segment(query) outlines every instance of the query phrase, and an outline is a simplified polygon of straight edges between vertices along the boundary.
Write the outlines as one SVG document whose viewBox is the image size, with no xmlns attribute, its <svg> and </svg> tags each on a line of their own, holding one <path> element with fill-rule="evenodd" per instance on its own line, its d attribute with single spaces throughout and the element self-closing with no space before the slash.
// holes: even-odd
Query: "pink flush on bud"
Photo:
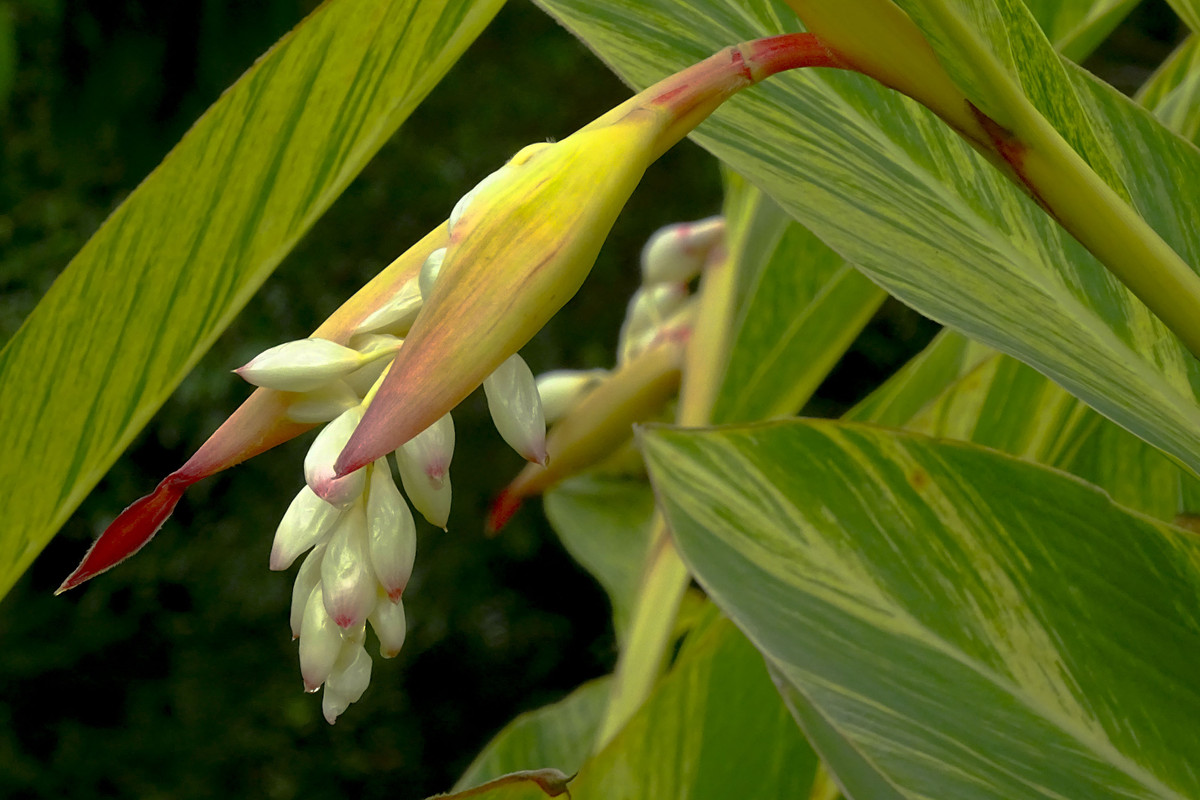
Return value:
<svg viewBox="0 0 1200 800">
<path fill-rule="evenodd" d="M 152 493 L 129 506 L 111 523 L 92 546 L 79 565 L 55 592 L 62 593 L 109 569 L 135 553 L 153 537 L 171 514 L 187 487 L 204 478 L 229 468 L 312 429 L 317 422 L 298 422 L 288 414 L 293 405 L 304 400 L 304 395 L 261 388 L 251 395 L 182 467 L 165 478 Z M 360 322 L 385 305 L 415 279 L 420 268 L 430 253 L 446 244 L 448 236 L 445 226 L 440 226 L 398 258 L 344 304 L 313 332 L 313 337 L 345 345 L 357 331 Z"/>
<path fill-rule="evenodd" d="M 364 492 L 366 476 L 365 472 L 360 470 L 341 477 L 335 476 L 334 461 L 363 417 L 363 410 L 361 405 L 346 411 L 332 422 L 325 426 L 314 441 L 305 458 L 304 467 L 305 480 L 311 490 L 324 501 L 336 507 L 344 507 L 355 501 Z"/>
<path fill-rule="evenodd" d="M 409 441 L 464 399 L 534 335 L 580 288 L 617 216 L 648 166 L 734 93 L 780 71 L 801 66 L 841 66 L 835 55 L 811 34 L 790 34 L 745 43 L 725 50 L 653 86 L 563 140 L 527 147 L 481 184 L 454 211 L 450 238 L 437 280 L 381 388 L 336 463 L 337 475 L 349 474 Z"/>
</svg>

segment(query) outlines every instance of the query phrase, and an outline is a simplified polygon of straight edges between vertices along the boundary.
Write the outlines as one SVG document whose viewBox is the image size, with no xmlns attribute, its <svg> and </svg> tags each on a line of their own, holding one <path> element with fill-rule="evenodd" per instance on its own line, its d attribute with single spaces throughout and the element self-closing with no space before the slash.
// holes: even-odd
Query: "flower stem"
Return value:
<svg viewBox="0 0 1200 800">
<path fill-rule="evenodd" d="M 672 642 L 679 605 L 690 581 L 690 576 L 677 551 L 661 513 L 656 511 L 646 564 L 629 631 L 618 662 L 607 708 L 596 738 L 595 751 L 600 751 L 623 728 L 648 698 L 657 680 Z M 728 355 L 730 333 L 734 313 L 736 270 L 724 244 L 716 246 L 702 276 L 699 305 L 683 371 L 677 422 L 680 426 L 697 427 L 709 424 Z"/>
</svg>

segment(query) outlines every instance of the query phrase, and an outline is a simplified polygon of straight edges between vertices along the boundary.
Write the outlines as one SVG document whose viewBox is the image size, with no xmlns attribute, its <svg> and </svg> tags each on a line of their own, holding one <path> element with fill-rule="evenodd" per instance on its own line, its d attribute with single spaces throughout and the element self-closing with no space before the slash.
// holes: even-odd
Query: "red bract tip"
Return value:
<svg viewBox="0 0 1200 800">
<path fill-rule="evenodd" d="M 54 594 L 60 594 L 106 571 L 137 552 L 157 533 L 174 509 L 188 484 L 169 476 L 149 495 L 138 500 L 126 508 L 108 527 L 91 547 L 78 567 L 60 586 Z"/>
<path fill-rule="evenodd" d="M 493 536 L 499 532 L 519 509 L 525 498 L 506 488 L 492 501 L 485 529 L 485 533 L 489 536 Z"/>
</svg>

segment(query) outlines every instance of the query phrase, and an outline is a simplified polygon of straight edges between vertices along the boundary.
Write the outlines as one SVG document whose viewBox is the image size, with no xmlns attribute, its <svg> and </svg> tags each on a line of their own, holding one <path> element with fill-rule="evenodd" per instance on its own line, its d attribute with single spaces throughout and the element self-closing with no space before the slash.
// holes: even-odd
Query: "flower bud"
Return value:
<svg viewBox="0 0 1200 800">
<path fill-rule="evenodd" d="M 414 278 L 409 280 L 386 302 L 360 322 L 354 333 L 376 333 L 385 332 L 401 335 L 407 333 L 423 304 L 418 280 Z"/>
<path fill-rule="evenodd" d="M 289 568 L 295 559 L 323 539 L 332 529 L 341 514 L 340 510 L 315 495 L 309 487 L 305 486 L 292 501 L 277 529 L 270 557 L 270 570 L 280 571 Z"/>
<path fill-rule="evenodd" d="M 344 380 L 335 380 L 316 389 L 299 395 L 287 406 L 286 413 L 288 420 L 299 423 L 325 423 L 333 420 L 349 409 L 359 404 L 361 398 L 351 387 L 347 380 L 373 365 L 368 365 L 359 369 Z"/>
<path fill-rule="evenodd" d="M 525 361 L 517 354 L 513 354 L 494 371 L 483 383 L 490 413 L 497 429 L 506 442 L 524 458 L 533 463 L 544 464 L 546 460 L 545 440 L 546 430 L 541 401 L 533 375 Z"/>
<path fill-rule="evenodd" d="M 423 265 L 419 275 L 419 288 L 422 299 L 428 298 L 439 275 L 447 252 L 447 248 L 441 248 L 432 252 Z"/>
<path fill-rule="evenodd" d="M 406 637 L 406 618 L 402 599 L 392 602 L 388 597 L 384 596 L 379 598 L 374 609 L 368 619 L 380 642 L 380 653 L 383 658 L 388 659 L 395 657 L 401 650 Z"/>
<path fill-rule="evenodd" d="M 350 373 L 364 363 L 364 357 L 354 350 L 324 339 L 310 338 L 288 342 L 268 349 L 234 372 L 253 385 L 289 392 L 303 392 L 310 391 Z"/>
<path fill-rule="evenodd" d="M 315 693 L 328 677 L 335 664 L 343 643 L 342 632 L 326 612 L 322 596 L 322 588 L 319 583 L 311 591 L 305 605 L 300 635 L 299 658 L 306 691 Z"/>
<path fill-rule="evenodd" d="M 716 216 L 694 222 L 681 223 L 661 228 L 652 235 L 642 250 L 641 259 L 643 281 L 645 285 L 668 283 L 687 283 L 700 274 L 712 249 L 722 240 L 726 224 L 722 217 Z"/>
<path fill-rule="evenodd" d="M 377 580 L 390 599 L 394 601 L 400 598 L 412 574 L 416 550 L 416 538 L 415 523 L 407 505 L 394 483 L 387 457 L 376 461 L 371 469 L 367 504 L 368 538 L 371 563 Z"/>
<path fill-rule="evenodd" d="M 366 513 L 363 503 L 355 503 L 345 513 L 334 529 L 321 565 L 321 582 L 324 606 L 329 615 L 340 628 L 349 628 L 361 624 L 374 606 L 375 598 L 375 581 L 371 566 L 367 537 Z"/>
<path fill-rule="evenodd" d="M 321 430 L 305 457 L 304 470 L 306 483 L 318 496 L 335 506 L 344 507 L 358 498 L 365 487 L 365 473 L 360 469 L 341 478 L 334 478 L 334 462 L 363 416 L 363 410 L 360 405 L 348 410 Z"/>
<path fill-rule="evenodd" d="M 301 636 L 304 615 L 306 604 L 313 589 L 319 585 L 322 561 L 327 546 L 324 542 L 316 546 L 303 562 L 294 582 L 290 613 L 290 622 L 293 638 L 297 638 Z"/>
<path fill-rule="evenodd" d="M 656 338 L 660 328 L 684 303 L 688 296 L 686 285 L 680 283 L 649 285 L 638 289 L 629 302 L 626 316 L 619 335 L 618 362 L 624 363 L 642 351 Z"/>
<path fill-rule="evenodd" d="M 445 529 L 451 502 L 451 489 L 448 471 L 453 453 L 455 437 L 452 417 L 448 412 L 428 428 L 413 438 L 396 451 L 398 465 L 404 489 L 413 505 L 431 524 Z"/>
<path fill-rule="evenodd" d="M 349 698 L 351 702 L 357 702 L 369 685 L 371 673 L 371 659 L 361 642 L 354 643 L 348 642 L 343 648 L 332 672 L 326 682 L 326 688 Z"/>
<path fill-rule="evenodd" d="M 454 206 L 448 219 L 448 228 L 451 233 L 474 200 L 492 185 L 505 179 L 510 169 L 511 159 L 506 165 L 488 175 L 462 197 Z M 522 152 L 540 145 L 536 144 L 527 147 Z M 545 146 L 544 142 L 541 146 Z"/>
<path fill-rule="evenodd" d="M 536 387 L 541 399 L 544 419 L 547 424 L 552 424 L 566 415 L 570 409 L 592 390 L 608 375 L 607 370 L 596 369 L 592 370 L 556 370 L 539 375 L 536 380 Z"/>
<path fill-rule="evenodd" d="M 525 497 L 540 493 L 564 479 L 592 466 L 610 456 L 631 437 L 633 424 L 647 420 L 659 412 L 679 386 L 681 367 L 687 350 L 684 337 L 668 337 L 654 343 L 643 352 L 614 371 L 585 396 L 550 431 L 547 438 L 548 467 L 528 464 L 494 502 L 486 528 L 493 533 L 499 530 L 519 507 Z M 687 314 L 684 319 L 673 317 L 673 324 L 685 324 Z"/>
</svg>

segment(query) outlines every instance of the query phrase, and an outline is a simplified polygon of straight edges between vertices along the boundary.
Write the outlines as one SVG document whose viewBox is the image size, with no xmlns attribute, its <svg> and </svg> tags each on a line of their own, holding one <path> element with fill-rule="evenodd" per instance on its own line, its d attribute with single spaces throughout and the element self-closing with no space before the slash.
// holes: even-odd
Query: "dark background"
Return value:
<svg viewBox="0 0 1200 800">
<path fill-rule="evenodd" d="M 370 276 L 444 218 L 460 195 L 526 143 L 567 135 L 629 94 L 582 46 L 529 4 L 514 0 L 294 251 L 0 606 L 0 797 L 358 797 L 419 798 L 447 788 L 492 734 L 517 713 L 554 701 L 583 681 L 610 671 L 616 657 L 607 601 L 593 581 L 566 556 L 533 503 L 497 539 L 484 539 L 481 522 L 489 499 L 521 465 L 491 428 L 478 392 L 456 414 L 459 446 L 452 470 L 456 495 L 448 534 L 421 523 L 417 571 L 406 595 L 410 638 L 398 659 L 376 662 L 370 690 L 332 728 L 321 719 L 319 697 L 304 695 L 286 617 L 292 576 L 265 568 L 275 525 L 302 482 L 300 465 L 308 436 L 193 487 L 155 542 L 133 560 L 74 593 L 54 599 L 52 591 L 114 515 L 186 459 L 248 392 L 228 371 L 270 345 L 304 336 Z M 8 0 L 0 3 L 0 337 L 5 342 L 71 256 L 224 88 L 317 4 L 300 0 L 141 2 L 65 0 Z M 611 365 L 617 328 L 637 279 L 636 256 L 643 240 L 662 223 L 711 215 L 721 206 L 716 163 L 686 142 L 653 166 L 616 228 L 583 292 L 523 351 L 534 370 Z M 932 335 L 935 326 L 890 302 L 813 402 L 813 413 L 835 414 L 861 396 Z M 1181 34 L 1172 14 L 1158 0 L 1145 3 L 1090 66 L 1129 92 Z"/>
</svg>

